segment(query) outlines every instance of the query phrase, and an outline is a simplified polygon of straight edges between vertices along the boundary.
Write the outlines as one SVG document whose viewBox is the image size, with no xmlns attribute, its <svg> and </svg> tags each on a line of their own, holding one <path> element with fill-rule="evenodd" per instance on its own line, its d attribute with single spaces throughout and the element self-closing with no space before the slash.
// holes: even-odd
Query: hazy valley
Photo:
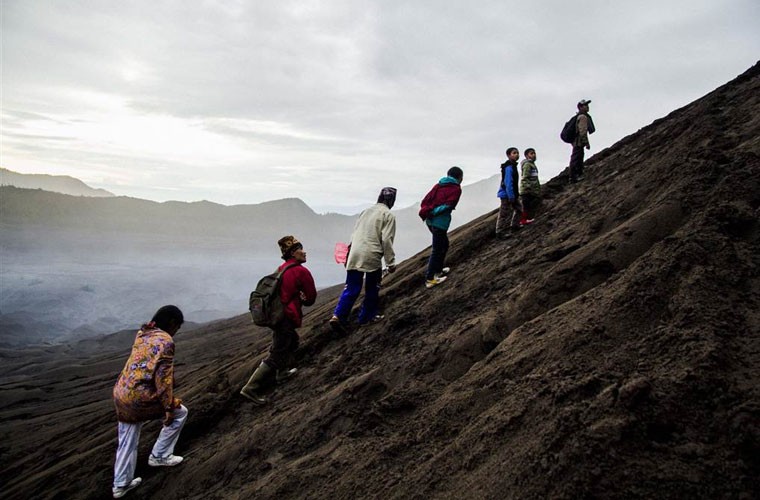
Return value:
<svg viewBox="0 0 760 500">
<path fill-rule="evenodd" d="M 15 345 L 83 338 L 131 328 L 151 315 L 157 304 L 178 303 L 191 321 L 202 322 L 233 316 L 247 310 L 248 294 L 259 278 L 280 263 L 276 242 L 283 234 L 294 234 L 304 243 L 309 257 L 308 265 L 320 289 L 340 283 L 345 279 L 344 268 L 333 261 L 334 243 L 349 240 L 357 215 L 317 214 L 299 199 L 285 199 L 253 205 L 226 206 L 207 202 L 156 202 L 124 197 L 96 198 L 5 186 L 0 188 L 0 250 L 2 262 L 0 273 L 0 344 Z M 401 260 L 430 245 L 430 235 L 416 214 L 417 205 L 395 210 L 398 225 L 395 249 Z M 465 186 L 462 201 L 454 216 L 455 228 L 496 207 L 496 177 Z"/>
</svg>

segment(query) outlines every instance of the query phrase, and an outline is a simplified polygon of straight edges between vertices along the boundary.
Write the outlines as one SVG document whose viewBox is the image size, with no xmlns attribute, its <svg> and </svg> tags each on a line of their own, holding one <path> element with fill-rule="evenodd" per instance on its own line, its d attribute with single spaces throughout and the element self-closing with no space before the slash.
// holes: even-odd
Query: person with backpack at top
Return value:
<svg viewBox="0 0 760 500">
<path fill-rule="evenodd" d="M 525 159 L 520 163 L 521 171 L 521 178 L 519 191 L 522 208 L 522 216 L 520 220 L 520 225 L 524 226 L 534 222 L 534 215 L 535 209 L 541 201 L 541 187 L 538 175 L 538 170 L 535 164 L 536 158 L 536 153 L 534 148 L 529 148 L 524 151 Z"/>
<path fill-rule="evenodd" d="M 463 179 L 463 170 L 455 165 L 449 169 L 446 176 L 440 179 L 438 183 L 432 188 L 422 200 L 419 215 L 424 221 L 432 235 L 432 247 L 427 269 L 425 286 L 429 289 L 440 284 L 447 279 L 447 275 L 450 271 L 450 267 L 444 267 L 445 259 L 449 246 L 449 241 L 447 233 L 451 223 L 451 213 L 456 207 L 461 196 L 461 183 Z"/>
<path fill-rule="evenodd" d="M 347 275 L 345 287 L 329 322 L 331 327 L 337 333 L 344 336 L 347 332 L 348 317 L 364 283 L 365 295 L 359 314 L 358 321 L 360 326 L 381 321 L 385 317 L 378 314 L 379 292 L 382 275 L 382 262 L 384 258 L 389 273 L 393 273 L 396 268 L 393 245 L 396 231 L 396 219 L 391 210 L 395 202 L 397 191 L 394 187 L 383 187 L 379 195 L 376 204 L 361 213 L 352 233 L 346 264 Z"/>
<path fill-rule="evenodd" d="M 572 139 L 572 150 L 569 167 L 570 179 L 570 183 L 575 183 L 583 180 L 584 149 L 590 149 L 590 145 L 588 135 L 595 132 L 595 128 L 592 118 L 588 113 L 591 100 L 583 99 L 577 103 L 578 110 L 576 114 L 574 122 L 568 122 L 575 124 L 575 130 L 563 131 L 563 140 Z"/>
<path fill-rule="evenodd" d="M 188 414 L 187 408 L 174 395 L 174 338 L 184 321 L 182 310 L 173 305 L 167 305 L 160 308 L 154 315 L 151 321 L 143 325 L 137 333 L 131 353 L 113 389 L 113 399 L 118 422 L 118 446 L 114 465 L 113 498 L 120 498 L 141 484 L 142 479 L 134 476 L 136 466 L 140 433 L 143 425 L 146 421 L 163 418 L 163 427 L 152 449 L 148 462 L 149 466 L 175 466 L 183 462 L 183 457 L 172 454 Z"/>
<path fill-rule="evenodd" d="M 284 263 L 277 268 L 281 273 L 279 288 L 279 299 L 283 307 L 283 317 L 272 326 L 272 343 L 267 357 L 260 364 L 239 393 L 257 405 L 265 405 L 269 400 L 260 393 L 267 386 L 272 374 L 275 374 L 275 380 L 280 383 L 297 373 L 297 368 L 288 368 L 292 362 L 292 358 L 299 345 L 299 337 L 296 329 L 301 326 L 303 314 L 302 307 L 314 304 L 317 294 L 313 278 L 309 270 L 301 264 L 307 261 L 306 254 L 302 244 L 293 236 L 288 235 L 281 238 L 278 242 Z"/>
<path fill-rule="evenodd" d="M 520 229 L 520 218 L 522 214 L 522 208 L 519 197 L 519 177 L 517 160 L 519 159 L 519 150 L 514 147 L 510 147 L 506 150 L 507 160 L 501 166 L 501 182 L 497 195 L 500 199 L 500 206 L 498 214 L 495 233 L 497 238 L 501 239 L 505 239 L 511 236 L 507 229 L 508 220 L 511 212 L 511 221 L 509 224 L 509 230 L 514 232 Z"/>
</svg>

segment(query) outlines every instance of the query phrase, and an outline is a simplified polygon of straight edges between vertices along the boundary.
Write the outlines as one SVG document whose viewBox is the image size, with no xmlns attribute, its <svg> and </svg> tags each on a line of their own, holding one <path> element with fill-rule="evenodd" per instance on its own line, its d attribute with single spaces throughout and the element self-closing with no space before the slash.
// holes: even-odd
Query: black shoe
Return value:
<svg viewBox="0 0 760 500">
<path fill-rule="evenodd" d="M 512 235 L 510 233 L 506 232 L 501 232 L 503 233 L 496 233 L 496 238 L 499 240 L 506 240 L 510 238 L 511 238 Z"/>
<path fill-rule="evenodd" d="M 384 315 L 377 314 L 379 315 L 376 315 L 368 321 L 361 323 L 359 323 L 359 326 L 364 326 L 377 323 L 382 321 L 386 318 L 385 317 Z"/>
<path fill-rule="evenodd" d="M 347 325 L 342 321 L 337 316 L 333 315 L 329 322 L 331 328 L 336 335 L 340 337 L 347 335 L 348 332 Z"/>
</svg>

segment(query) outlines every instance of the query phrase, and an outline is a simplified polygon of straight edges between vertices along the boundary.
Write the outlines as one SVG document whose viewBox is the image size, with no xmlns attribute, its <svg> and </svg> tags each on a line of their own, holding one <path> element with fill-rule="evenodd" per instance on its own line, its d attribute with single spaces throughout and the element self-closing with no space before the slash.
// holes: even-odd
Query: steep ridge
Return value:
<svg viewBox="0 0 760 500">
<path fill-rule="evenodd" d="M 158 424 L 146 425 L 137 472 L 145 481 L 131 498 L 581 498 L 756 498 L 760 496 L 760 297 L 758 293 L 760 182 L 760 64 L 737 79 L 600 152 L 587 162 L 587 180 L 569 187 L 565 173 L 545 185 L 546 199 L 537 222 L 506 243 L 493 238 L 495 210 L 452 232 L 448 264 L 453 268 L 451 279 L 433 290 L 423 289 L 422 276 L 429 248 L 404 262 L 386 281 L 381 297 L 387 321 L 332 339 L 327 323 L 334 300 L 313 308 L 301 329 L 300 375 L 272 392 L 272 405 L 256 409 L 236 395 L 268 346 L 267 332 L 253 329 L 245 316 L 206 325 L 178 337 L 178 392 L 192 412 L 176 453 L 187 455 L 187 462 L 172 470 L 152 470 L 144 463 Z M 82 360 L 77 377 L 58 371 L 51 388 L 77 382 L 91 389 L 86 398 L 70 386 L 65 394 L 83 401 L 78 407 L 39 394 L 42 407 L 22 398 L 3 406 L 2 482 L 8 498 L 99 498 L 108 494 L 116 438 L 108 393 L 124 351 Z M 23 389 L 3 383 L 0 396 Z M 6 379 L 31 368 L 19 365 Z M 88 370 L 85 364 L 111 364 Z"/>
<path fill-rule="evenodd" d="M 101 197 L 112 197 L 116 195 L 104 189 L 92 188 L 79 179 L 68 176 L 58 175 L 36 174 L 24 174 L 16 172 L 0 167 L 0 186 L 14 186 L 19 188 L 34 189 L 41 189 L 76 196 Z"/>
</svg>

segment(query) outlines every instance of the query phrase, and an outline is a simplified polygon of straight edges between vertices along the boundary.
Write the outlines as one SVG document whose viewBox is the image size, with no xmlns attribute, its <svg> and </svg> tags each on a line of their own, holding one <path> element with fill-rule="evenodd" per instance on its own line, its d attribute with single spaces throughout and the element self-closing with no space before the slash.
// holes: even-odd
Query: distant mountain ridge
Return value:
<svg viewBox="0 0 760 500">
<path fill-rule="evenodd" d="M 4 186 L 0 188 L 0 249 L 4 258 L 0 278 L 0 345 L 18 345 L 108 333 L 143 320 L 157 301 L 171 301 L 182 305 L 189 320 L 200 322 L 236 315 L 245 310 L 247 296 L 258 278 L 271 271 L 279 261 L 278 238 L 291 233 L 303 242 L 308 254 L 308 266 L 320 288 L 344 282 L 345 269 L 333 261 L 333 249 L 336 242 L 348 242 L 358 215 L 318 214 L 299 198 L 280 199 L 256 204 L 227 206 L 207 201 L 189 202 L 176 201 L 158 202 L 122 196 L 108 197 L 73 196 L 44 190 Z M 394 246 L 398 262 L 430 245 L 430 234 L 417 215 L 417 204 L 394 210 L 398 223 Z M 495 208 L 495 179 L 487 179 L 464 187 L 462 199 L 453 217 L 455 228 Z"/>
<path fill-rule="evenodd" d="M 24 174 L 16 172 L 0 167 L 0 186 L 13 186 L 28 189 L 38 189 L 76 196 L 101 197 L 112 197 L 116 195 L 104 189 L 92 188 L 82 181 L 73 177 L 64 175 L 32 174 Z"/>
</svg>

